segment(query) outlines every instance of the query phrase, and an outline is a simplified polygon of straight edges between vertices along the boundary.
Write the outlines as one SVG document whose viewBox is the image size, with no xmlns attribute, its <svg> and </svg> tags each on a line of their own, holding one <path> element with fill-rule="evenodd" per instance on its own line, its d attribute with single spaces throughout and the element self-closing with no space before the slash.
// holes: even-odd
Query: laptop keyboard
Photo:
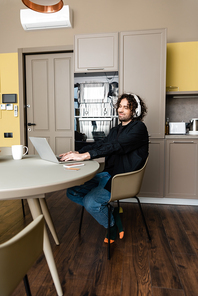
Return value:
<svg viewBox="0 0 198 296">
<path fill-rule="evenodd" d="M 60 162 L 66 162 L 63 160 L 61 160 L 61 157 L 57 156 L 57 160 Z"/>
</svg>

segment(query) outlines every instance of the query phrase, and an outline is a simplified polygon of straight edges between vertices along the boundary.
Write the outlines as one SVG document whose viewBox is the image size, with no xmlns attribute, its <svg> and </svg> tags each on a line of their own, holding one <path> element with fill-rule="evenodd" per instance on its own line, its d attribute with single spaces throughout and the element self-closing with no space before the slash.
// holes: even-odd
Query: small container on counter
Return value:
<svg viewBox="0 0 198 296">
<path fill-rule="evenodd" d="M 166 119 L 165 128 L 165 135 L 168 135 L 169 133 L 169 118 Z"/>
</svg>

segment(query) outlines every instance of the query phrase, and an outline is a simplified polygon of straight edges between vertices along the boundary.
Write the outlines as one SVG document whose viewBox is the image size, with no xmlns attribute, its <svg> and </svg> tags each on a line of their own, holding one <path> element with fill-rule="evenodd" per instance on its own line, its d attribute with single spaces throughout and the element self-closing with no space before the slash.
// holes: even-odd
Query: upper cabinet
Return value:
<svg viewBox="0 0 198 296">
<path fill-rule="evenodd" d="M 97 72 L 114 71 L 118 71 L 118 33 L 105 33 L 103 34 L 76 35 L 75 34 L 74 45 L 75 52 L 74 71 L 76 73 Z"/>
<path fill-rule="evenodd" d="M 148 113 L 145 118 L 145 122 L 148 128 L 149 133 L 152 138 L 164 138 L 165 118 L 165 106 L 166 84 L 166 29 L 156 29 L 152 30 L 137 31 L 119 32 L 119 47 L 118 44 L 118 33 L 110 33 L 86 35 L 76 35 L 74 47 L 75 51 L 75 73 L 82 72 L 80 73 L 97 72 L 118 71 L 118 60 L 119 62 L 119 93 L 130 92 L 135 93 L 141 97 L 145 102 L 148 108 Z M 118 56 L 118 49 L 119 51 L 119 59 Z"/>
<path fill-rule="evenodd" d="M 183 42 L 179 43 L 171 43 L 167 44 L 167 79 L 166 81 L 167 91 L 198 91 L 198 42 Z"/>
<path fill-rule="evenodd" d="M 165 104 L 166 82 L 166 29 L 157 29 L 153 30 L 122 32 L 120 33 L 119 48 L 119 93 L 131 92 L 140 96 L 145 102 L 148 108 L 148 113 L 145 119 L 149 134 L 153 138 L 164 138 L 165 118 Z"/>
</svg>

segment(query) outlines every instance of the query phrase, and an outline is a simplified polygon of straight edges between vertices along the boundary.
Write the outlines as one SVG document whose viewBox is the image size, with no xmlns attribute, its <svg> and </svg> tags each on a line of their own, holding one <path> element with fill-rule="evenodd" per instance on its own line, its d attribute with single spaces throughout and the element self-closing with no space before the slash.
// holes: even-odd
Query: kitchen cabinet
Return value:
<svg viewBox="0 0 198 296">
<path fill-rule="evenodd" d="M 166 71 L 166 29 L 157 29 L 153 30 L 137 31 L 125 32 L 121 32 L 119 42 L 119 93 L 131 92 L 140 96 L 145 102 L 148 108 L 148 113 L 145 119 L 145 123 L 147 126 L 149 133 L 152 138 L 164 138 L 165 119 L 165 115 Z"/>
<path fill-rule="evenodd" d="M 105 33 L 103 34 L 76 35 L 75 34 L 74 43 L 74 52 L 75 56 L 74 67 L 74 72 L 76 73 L 83 72 L 81 73 L 92 72 L 99 72 L 114 71 L 118 71 L 118 33 Z"/>
<path fill-rule="evenodd" d="M 142 197 L 159 197 L 159 198 L 163 197 L 164 187 L 164 139 L 151 139 L 149 145 L 149 160 L 146 168 L 144 177 L 139 196 Z"/>
<path fill-rule="evenodd" d="M 166 159 L 165 176 L 165 197 L 174 198 L 187 198 L 189 199 L 198 198 L 198 181 L 197 183 L 198 176 L 198 139 L 188 137 L 188 139 L 178 137 L 174 139 L 166 139 L 165 155 Z"/>
<path fill-rule="evenodd" d="M 167 76 L 166 83 L 167 91 L 198 91 L 198 78 L 197 80 L 198 74 L 198 42 L 180 42 L 178 43 L 171 43 L 167 44 Z"/>
</svg>

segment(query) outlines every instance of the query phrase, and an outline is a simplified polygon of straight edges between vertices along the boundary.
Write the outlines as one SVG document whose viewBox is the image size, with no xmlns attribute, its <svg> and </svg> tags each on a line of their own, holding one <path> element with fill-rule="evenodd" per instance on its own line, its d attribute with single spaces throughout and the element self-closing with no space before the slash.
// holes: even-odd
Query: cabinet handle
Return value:
<svg viewBox="0 0 198 296">
<path fill-rule="evenodd" d="M 172 142 L 177 144 L 178 142 L 178 144 L 182 143 L 193 144 L 195 142 L 193 141 L 174 141 Z"/>
<path fill-rule="evenodd" d="M 96 70 L 104 70 L 104 68 L 87 68 L 87 71 Z"/>
</svg>

